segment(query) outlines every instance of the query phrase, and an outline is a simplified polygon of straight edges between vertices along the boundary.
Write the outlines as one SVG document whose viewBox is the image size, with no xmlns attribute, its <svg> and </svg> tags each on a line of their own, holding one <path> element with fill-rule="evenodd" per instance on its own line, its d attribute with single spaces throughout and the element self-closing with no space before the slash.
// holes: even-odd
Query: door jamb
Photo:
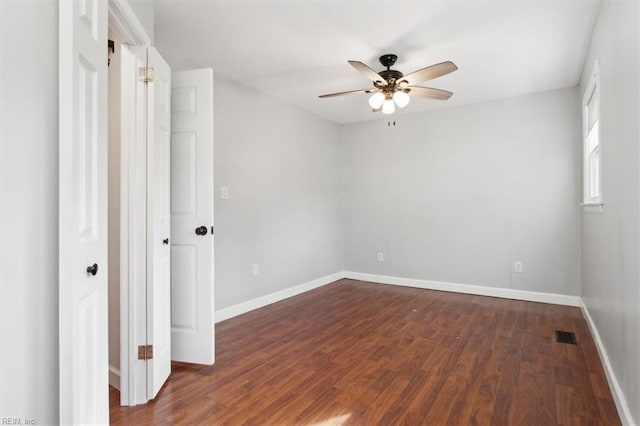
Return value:
<svg viewBox="0 0 640 426">
<path fill-rule="evenodd" d="M 137 370 L 144 372 L 144 366 L 140 370 L 137 355 L 137 346 L 140 341 L 138 329 L 143 329 L 146 324 L 139 322 L 145 313 L 140 310 L 145 306 L 144 299 L 140 300 L 140 294 L 145 295 L 146 269 L 146 191 L 146 119 L 144 111 L 140 112 L 140 99 L 138 93 L 136 62 L 134 55 L 123 55 L 122 61 L 121 112 L 120 143 L 121 147 L 120 232 L 120 405 L 134 405 L 147 402 L 145 380 Z M 108 21 L 109 28 L 124 46 L 146 47 L 150 45 L 151 39 L 133 10 L 128 0 L 109 0 L 108 9 L 109 13 Z"/>
</svg>

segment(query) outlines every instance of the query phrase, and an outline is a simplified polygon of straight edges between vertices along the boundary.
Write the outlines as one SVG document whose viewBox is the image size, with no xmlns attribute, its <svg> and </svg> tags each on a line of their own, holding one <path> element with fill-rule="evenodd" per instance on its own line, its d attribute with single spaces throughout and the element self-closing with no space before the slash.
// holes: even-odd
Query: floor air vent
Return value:
<svg viewBox="0 0 640 426">
<path fill-rule="evenodd" d="M 556 337 L 556 341 L 562 343 L 577 345 L 577 341 L 576 338 L 575 333 L 566 331 L 556 330 L 555 333 Z"/>
</svg>

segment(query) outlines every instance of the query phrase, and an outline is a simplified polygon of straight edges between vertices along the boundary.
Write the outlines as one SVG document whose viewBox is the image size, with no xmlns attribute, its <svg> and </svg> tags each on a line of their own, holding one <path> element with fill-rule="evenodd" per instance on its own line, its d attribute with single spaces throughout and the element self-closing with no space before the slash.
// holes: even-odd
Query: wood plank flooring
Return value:
<svg viewBox="0 0 640 426">
<path fill-rule="evenodd" d="M 583 424 L 614 425 L 621 424 L 594 344 L 579 308 L 366 283 L 352 280 L 340 281 L 217 324 L 215 366 L 207 367 L 174 362 L 170 379 L 153 402 L 139 407 L 119 407 L 119 391 L 111 389 L 111 423 L 116 424 L 312 425 L 570 425 Z M 558 329 L 576 332 L 578 345 L 556 343 L 554 333 Z"/>
</svg>

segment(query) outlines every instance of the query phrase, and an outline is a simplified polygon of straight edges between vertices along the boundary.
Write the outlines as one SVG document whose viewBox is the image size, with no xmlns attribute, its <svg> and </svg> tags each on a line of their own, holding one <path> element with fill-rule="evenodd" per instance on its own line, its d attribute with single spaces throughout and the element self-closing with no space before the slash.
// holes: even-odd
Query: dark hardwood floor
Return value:
<svg viewBox="0 0 640 426">
<path fill-rule="evenodd" d="M 596 349 L 579 308 L 341 280 L 326 286 L 217 324 L 216 339 L 216 365 L 208 367 L 174 362 L 171 377 L 155 400 L 144 406 L 120 408 L 118 390 L 111 389 L 111 423 L 119 424 L 377 425 L 441 425 L 530 425 L 621 424 Z M 556 329 L 576 332 L 578 345 L 556 343 L 554 333 Z"/>
</svg>

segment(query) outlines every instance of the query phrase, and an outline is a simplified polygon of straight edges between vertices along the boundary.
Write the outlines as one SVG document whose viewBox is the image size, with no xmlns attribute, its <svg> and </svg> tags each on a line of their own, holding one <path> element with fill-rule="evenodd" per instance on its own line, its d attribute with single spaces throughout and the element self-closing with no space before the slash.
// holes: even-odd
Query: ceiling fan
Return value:
<svg viewBox="0 0 640 426">
<path fill-rule="evenodd" d="M 405 76 L 402 72 L 390 69 L 398 59 L 396 54 L 384 54 L 379 59 L 380 63 L 388 69 L 377 72 L 362 62 L 350 60 L 347 62 L 373 82 L 373 89 L 363 89 L 322 95 L 318 97 L 323 98 L 362 93 L 372 93 L 368 103 L 375 112 L 380 110 L 385 114 L 394 113 L 396 105 L 402 109 L 409 103 L 410 95 L 437 100 L 447 100 L 454 94 L 446 90 L 417 86 L 415 84 L 437 78 L 457 70 L 457 66 L 451 61 L 442 62 L 416 71 Z"/>
</svg>

